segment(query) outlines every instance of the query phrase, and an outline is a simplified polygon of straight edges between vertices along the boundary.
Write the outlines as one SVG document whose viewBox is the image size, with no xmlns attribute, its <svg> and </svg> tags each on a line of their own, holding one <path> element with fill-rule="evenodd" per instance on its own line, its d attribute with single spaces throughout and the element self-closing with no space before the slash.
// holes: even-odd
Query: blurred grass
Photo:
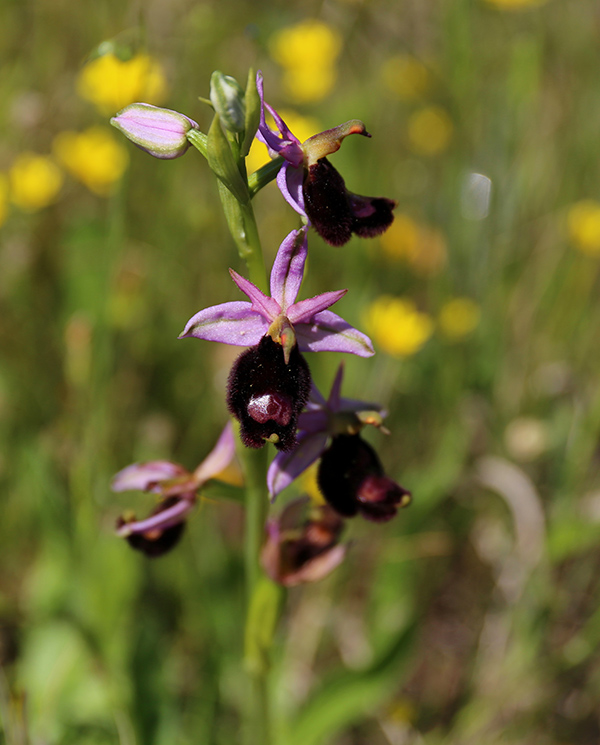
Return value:
<svg viewBox="0 0 600 745">
<path fill-rule="evenodd" d="M 65 0 L 52 3 L 4 2 L 1 36 L 0 170 L 6 171 L 24 149 L 49 154 L 55 134 L 106 121 L 74 92 L 78 70 L 100 42 L 116 37 L 139 40 L 166 68 L 170 92 L 164 105 L 183 111 L 207 128 L 210 113 L 199 103 L 214 68 L 243 80 L 250 65 L 263 69 L 270 103 L 293 109 L 268 50 L 271 33 L 302 19 L 318 17 L 337 29 L 342 40 L 338 82 L 327 99 L 295 108 L 329 127 L 354 116 L 364 119 L 373 139 L 350 138 L 333 158 L 351 190 L 398 198 L 398 211 L 442 234 L 447 263 L 427 274 L 413 260 L 389 258 L 380 240 L 358 241 L 334 250 L 313 234 L 304 297 L 332 288 L 349 287 L 338 312 L 360 327 L 369 303 L 383 294 L 408 297 L 435 320 L 448 299 L 469 296 L 482 311 L 474 332 L 451 342 L 436 325 L 431 339 L 411 357 L 346 360 L 346 395 L 384 402 L 392 436 L 371 435 L 390 474 L 414 493 L 414 504 L 388 526 L 352 524 L 353 547 L 347 563 L 323 583 L 292 591 L 276 653 L 273 687 L 278 717 L 301 723 L 311 742 L 354 743 L 596 743 L 600 740 L 598 642 L 600 508 L 598 438 L 600 428 L 598 258 L 578 251 L 566 228 L 568 210 L 581 199 L 600 199 L 598 158 L 600 14 L 594 0 L 550 0 L 538 7 L 511 13 L 474 0 L 411 2 L 227 3 L 78 4 Z M 203 306 L 238 298 L 225 267 L 240 268 L 207 167 L 193 151 L 180 160 L 163 164 L 130 147 L 130 170 L 111 198 L 98 198 L 68 179 L 55 203 L 31 215 L 12 207 L 0 234 L 0 480 L 3 494 L 0 653 L 4 670 L 0 706 L 6 745 L 26 743 L 227 743 L 237 741 L 244 688 L 239 665 L 242 641 L 241 510 L 236 504 L 203 502 L 179 550 L 157 562 L 147 562 L 111 534 L 114 520 L 126 504 L 145 512 L 148 498 L 110 494 L 110 475 L 134 459 L 172 458 L 192 468 L 210 448 L 224 420 L 223 383 L 235 351 L 177 337 L 187 319 Z M 295 218 L 271 185 L 254 200 L 268 261 Z M 408 137 L 411 116 L 431 105 L 445 110 L 452 128 L 446 149 L 426 155 Z M 384 65 L 399 55 L 420 60 L 430 76 L 426 90 L 408 99 L 385 83 Z M 357 708 L 339 714 L 337 734 L 307 716 L 336 698 L 321 685 L 348 669 Z M 466 218 L 463 185 L 471 172 L 491 179 L 492 195 L 487 218 Z M 418 634 L 380 685 L 368 675 L 414 624 Z M 330 354 L 309 359 L 317 385 L 327 391 L 339 360 Z"/>
</svg>

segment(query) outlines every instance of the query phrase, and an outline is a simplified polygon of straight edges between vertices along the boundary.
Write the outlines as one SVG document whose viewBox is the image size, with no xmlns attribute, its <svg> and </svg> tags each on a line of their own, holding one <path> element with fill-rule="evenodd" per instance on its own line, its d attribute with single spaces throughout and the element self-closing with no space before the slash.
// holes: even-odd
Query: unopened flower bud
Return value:
<svg viewBox="0 0 600 745">
<path fill-rule="evenodd" d="M 165 159 L 174 159 L 184 154 L 190 145 L 186 134 L 192 129 L 199 129 L 199 125 L 193 120 L 178 112 L 144 103 L 134 103 L 121 110 L 116 116 L 111 119 L 111 124 L 118 129 L 129 139 L 140 148 L 156 158 Z"/>
<path fill-rule="evenodd" d="M 236 133 L 244 131 L 246 114 L 245 109 L 245 93 L 235 78 L 225 75 L 219 71 L 214 71 L 211 77 L 210 90 L 210 100 L 223 125 L 228 131 Z"/>
</svg>

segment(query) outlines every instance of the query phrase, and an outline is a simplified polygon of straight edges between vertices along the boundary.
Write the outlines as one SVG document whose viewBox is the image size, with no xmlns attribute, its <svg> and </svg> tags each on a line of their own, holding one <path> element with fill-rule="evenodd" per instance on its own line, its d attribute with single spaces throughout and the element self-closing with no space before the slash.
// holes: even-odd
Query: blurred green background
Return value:
<svg viewBox="0 0 600 745">
<path fill-rule="evenodd" d="M 6 745 L 163 745 L 238 742 L 242 704 L 243 511 L 235 504 L 204 499 L 176 552 L 152 562 L 113 536 L 114 521 L 124 508 L 150 509 L 148 495 L 111 495 L 110 476 L 135 459 L 173 459 L 193 469 L 211 448 L 225 421 L 224 384 L 237 349 L 177 338 L 188 318 L 204 306 L 240 298 L 226 267 L 244 272 L 223 219 L 214 179 L 197 151 L 171 163 L 153 160 L 108 127 L 108 118 L 127 102 L 126 74 L 118 67 L 81 83 L 102 55 L 143 61 L 152 80 L 131 90 L 193 117 L 206 132 L 212 112 L 202 103 L 214 68 L 245 81 L 249 66 L 263 70 L 267 100 L 315 132 L 354 117 L 364 119 L 373 139 L 349 138 L 332 160 L 356 193 L 391 196 L 399 202 L 395 224 L 384 237 L 331 248 L 312 233 L 303 296 L 348 286 L 337 312 L 371 334 L 379 354 L 371 360 L 346 359 L 345 395 L 384 403 L 392 436 L 368 433 L 390 475 L 414 493 L 414 503 L 386 526 L 354 521 L 346 531 L 353 544 L 347 561 L 322 583 L 291 590 L 276 644 L 272 684 L 279 743 L 349 745 L 600 742 L 600 627 L 599 340 L 600 184 L 600 10 L 595 0 L 329 0 L 325 2 L 75 2 L 71 0 L 3 0 L 0 31 L 0 476 L 2 491 L 0 602 L 0 713 Z M 272 184 L 254 199 L 268 264 L 296 218 Z M 328 392 L 340 355 L 310 355 L 316 385 Z"/>
</svg>

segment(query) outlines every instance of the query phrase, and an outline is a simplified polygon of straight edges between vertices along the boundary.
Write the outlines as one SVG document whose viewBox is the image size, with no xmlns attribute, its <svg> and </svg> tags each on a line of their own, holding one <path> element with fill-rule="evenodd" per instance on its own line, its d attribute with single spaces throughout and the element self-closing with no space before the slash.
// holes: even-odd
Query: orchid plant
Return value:
<svg viewBox="0 0 600 745">
<path fill-rule="evenodd" d="M 356 118 L 300 142 L 274 108 L 265 103 L 262 74 L 250 74 L 245 91 L 233 78 L 216 71 L 211 78 L 210 104 L 216 113 L 208 133 L 201 132 L 198 124 L 184 114 L 139 103 L 124 108 L 110 122 L 139 147 L 160 160 L 178 158 L 192 145 L 204 156 L 216 176 L 227 222 L 250 275 L 249 279 L 230 268 L 231 279 L 249 300 L 227 302 L 202 309 L 189 319 L 180 338 L 193 338 L 246 348 L 232 366 L 224 396 L 244 448 L 238 451 L 247 478 L 247 565 L 249 608 L 246 629 L 246 664 L 254 677 L 264 679 L 268 672 L 268 649 L 271 639 L 257 619 L 256 603 L 278 607 L 277 594 L 265 587 L 290 586 L 322 578 L 342 561 L 348 548 L 340 542 L 345 519 L 360 515 L 374 522 L 388 521 L 410 502 L 410 494 L 387 476 L 375 451 L 359 434 L 367 424 L 383 429 L 384 412 L 379 405 L 341 397 L 343 366 L 339 368 L 327 400 L 317 389 L 304 354 L 312 352 L 343 352 L 366 358 L 375 354 L 370 339 L 329 309 L 347 293 L 347 289 L 331 290 L 298 301 L 308 253 L 308 237 L 311 227 L 330 245 L 342 246 L 354 235 L 368 238 L 384 232 L 393 221 L 394 200 L 383 197 L 363 197 L 348 190 L 342 177 L 328 159 L 351 133 L 370 137 L 364 124 Z M 148 556 L 159 556 L 174 547 L 197 500 L 197 494 L 209 480 L 215 479 L 234 457 L 234 429 L 228 423 L 212 452 L 193 472 L 168 461 L 133 464 L 115 475 L 113 490 L 138 489 L 158 495 L 158 503 L 149 517 L 138 521 L 131 512 L 118 519 L 117 534 Z M 303 225 L 283 238 L 270 272 L 270 295 L 263 291 L 265 271 L 251 200 L 260 189 L 275 178 L 285 201 L 297 212 Z M 308 467 L 318 461 L 318 484 L 324 500 L 320 505 L 306 499 L 289 503 L 278 518 L 267 518 L 268 505 Z M 249 709 L 263 712 L 250 726 L 255 742 L 270 743 L 265 684 L 251 687 L 258 699 Z M 255 136 L 268 147 L 273 162 L 246 178 L 245 160 Z M 268 442 L 278 450 L 267 472 L 265 460 L 252 456 Z M 267 124 L 267 113 L 273 118 L 274 129 Z"/>
</svg>

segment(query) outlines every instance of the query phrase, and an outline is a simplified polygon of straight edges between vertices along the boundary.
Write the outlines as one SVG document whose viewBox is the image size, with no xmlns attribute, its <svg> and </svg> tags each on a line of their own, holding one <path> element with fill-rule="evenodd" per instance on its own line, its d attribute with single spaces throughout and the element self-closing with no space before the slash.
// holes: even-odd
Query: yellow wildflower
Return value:
<svg viewBox="0 0 600 745">
<path fill-rule="evenodd" d="M 567 224 L 569 236 L 575 248 L 585 254 L 592 256 L 600 256 L 600 203 L 593 200 L 582 200 L 571 206 L 567 214 Z"/>
<path fill-rule="evenodd" d="M 448 146 L 453 134 L 453 124 L 448 114 L 443 108 L 436 106 L 427 106 L 416 111 L 410 116 L 407 124 L 409 144 L 416 153 L 429 156 L 436 155 L 444 151 Z"/>
<path fill-rule="evenodd" d="M 63 182 L 63 176 L 61 170 L 50 158 L 30 152 L 24 152 L 17 157 L 8 173 L 10 196 L 11 201 L 20 208 L 27 211 L 35 211 L 43 208 L 52 203 L 56 198 Z"/>
<path fill-rule="evenodd" d="M 433 331 L 433 322 L 429 315 L 418 311 L 413 301 L 407 298 L 389 296 L 385 295 L 375 300 L 368 308 L 365 317 L 365 324 L 376 345 L 391 356 L 400 357 L 410 356 L 418 351 L 430 337 Z"/>
<path fill-rule="evenodd" d="M 308 495 L 313 503 L 318 504 L 325 504 L 325 500 L 322 495 L 318 485 L 317 473 L 318 469 L 317 464 L 313 464 L 301 475 L 300 480 L 302 491 Z"/>
<path fill-rule="evenodd" d="M 292 110 L 280 109 L 278 112 L 290 129 L 298 138 L 302 142 L 323 129 L 315 118 L 304 116 Z M 247 172 L 250 174 L 270 161 L 270 157 L 268 151 L 265 145 L 255 138 L 246 161 Z M 267 114 L 267 123 L 269 123 L 270 116 Z"/>
<path fill-rule="evenodd" d="M 307 20 L 280 30 L 271 37 L 269 47 L 273 59 L 284 68 L 283 84 L 288 94 L 296 101 L 305 102 L 321 100 L 331 91 L 337 77 L 335 63 L 342 47 L 342 38 L 336 30 L 321 21 Z"/>
<path fill-rule="evenodd" d="M 117 181 L 121 178 L 128 163 L 128 155 L 126 149 L 119 143 L 115 139 L 106 127 L 94 126 L 81 133 L 66 131 L 58 134 L 53 142 L 54 151 L 59 159 L 71 174 L 95 193 L 101 196 L 106 196 Z"/>
<path fill-rule="evenodd" d="M 486 0 L 487 3 L 501 9 L 510 10 L 519 10 L 538 6 L 546 2 L 546 0 Z"/>
<path fill-rule="evenodd" d="M 440 330 L 449 340 L 457 340 L 466 336 L 473 332 L 479 323 L 481 312 L 479 306 L 471 299 L 464 297 L 449 300 L 441 309 L 438 320 Z"/>
<path fill-rule="evenodd" d="M 77 83 L 77 90 L 81 97 L 92 102 L 103 113 L 114 113 L 131 103 L 139 101 L 156 104 L 163 100 L 166 90 L 166 78 L 162 67 L 156 60 L 145 54 L 139 54 L 128 60 L 124 61 L 110 53 L 92 60 L 81 70 Z"/>
<path fill-rule="evenodd" d="M 8 211 L 8 180 L 5 174 L 0 174 L 0 226 L 5 222 Z"/>
<path fill-rule="evenodd" d="M 437 229 L 418 223 L 408 215 L 401 213 L 396 215 L 393 223 L 380 239 L 384 253 L 390 258 L 396 260 L 404 260 L 418 276 L 432 277 L 439 272 L 446 263 L 447 255 L 446 241 L 442 233 Z"/>
<path fill-rule="evenodd" d="M 387 60 L 382 67 L 383 82 L 389 90 L 402 100 L 412 100 L 422 97 L 430 90 L 432 83 L 431 76 L 426 66 L 416 58 L 409 55 L 395 55 Z"/>
<path fill-rule="evenodd" d="M 323 22 L 316 20 L 306 20 L 297 24 L 281 29 L 271 37 L 269 46 L 272 57 L 279 64 L 284 67 L 312 66 L 318 68 L 334 64 L 341 50 L 342 43 L 340 35 L 336 30 Z"/>
</svg>

